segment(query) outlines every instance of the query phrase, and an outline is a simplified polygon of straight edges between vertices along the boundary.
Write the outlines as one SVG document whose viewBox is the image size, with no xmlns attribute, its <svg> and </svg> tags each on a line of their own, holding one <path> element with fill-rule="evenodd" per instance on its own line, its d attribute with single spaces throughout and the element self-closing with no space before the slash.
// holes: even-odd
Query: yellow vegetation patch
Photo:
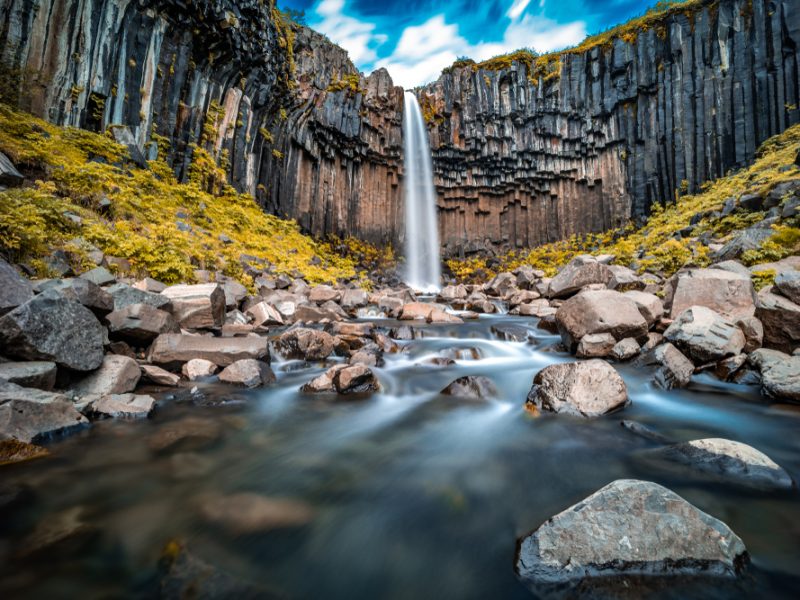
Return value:
<svg viewBox="0 0 800 600">
<path fill-rule="evenodd" d="M 68 250 L 77 266 L 89 267 L 83 245 L 70 241 L 80 237 L 109 255 L 129 259 L 135 276 L 148 275 L 168 283 L 194 280 L 194 269 L 220 270 L 248 285 L 250 278 L 244 275 L 240 258 L 244 254 L 273 264 L 276 272 L 290 274 L 299 271 L 311 282 L 330 282 L 356 276 L 355 259 L 335 252 L 330 244 L 319 242 L 301 233 L 296 222 L 265 214 L 250 195 L 237 193 L 227 182 L 224 170 L 203 147 L 195 147 L 189 183 L 178 183 L 166 162 L 153 160 L 147 169 L 136 167 L 127 161 L 127 150 L 108 137 L 72 128 L 60 128 L 0 104 L 0 149 L 22 170 L 40 179 L 32 186 L 0 192 L 0 252 L 13 261 L 27 262 L 47 276 L 42 259 L 56 249 Z M 214 127 L 207 127 L 204 137 L 213 142 Z M 110 200 L 109 209 L 101 211 L 101 200 Z"/>
</svg>

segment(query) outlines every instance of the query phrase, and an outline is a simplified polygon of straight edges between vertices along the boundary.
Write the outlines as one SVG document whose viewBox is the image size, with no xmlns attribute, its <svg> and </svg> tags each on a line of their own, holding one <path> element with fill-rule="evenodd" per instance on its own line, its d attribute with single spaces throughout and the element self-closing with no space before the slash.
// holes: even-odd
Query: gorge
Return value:
<svg viewBox="0 0 800 600">
<path fill-rule="evenodd" d="M 761 142 L 800 121 L 798 78 L 800 26 L 791 2 L 770 0 L 697 0 L 653 16 L 634 32 L 603 34 L 568 52 L 538 57 L 523 52 L 480 64 L 458 62 L 433 83 L 416 90 L 429 127 L 442 243 L 446 255 L 523 247 L 616 227 L 649 214 L 654 204 L 672 201 L 677 193 L 696 192 L 704 182 L 749 163 Z M 32 0 L 6 0 L 0 13 L 0 57 L 9 72 L 23 78 L 23 106 L 57 123 L 102 130 L 112 123 L 130 127 L 136 145 L 146 154 L 154 152 L 153 133 L 166 138 L 169 159 L 179 176 L 186 176 L 193 143 L 210 145 L 217 157 L 226 156 L 230 181 L 239 189 L 252 193 L 270 213 L 295 218 L 312 235 L 353 235 L 372 242 L 403 245 L 402 92 L 384 69 L 367 76 L 359 74 L 344 52 L 315 31 L 295 24 L 254 0 L 200 1 L 189 12 L 173 1 L 49 0 L 34 10 Z M 213 145 L 202 127 L 211 111 L 218 129 Z"/>
</svg>

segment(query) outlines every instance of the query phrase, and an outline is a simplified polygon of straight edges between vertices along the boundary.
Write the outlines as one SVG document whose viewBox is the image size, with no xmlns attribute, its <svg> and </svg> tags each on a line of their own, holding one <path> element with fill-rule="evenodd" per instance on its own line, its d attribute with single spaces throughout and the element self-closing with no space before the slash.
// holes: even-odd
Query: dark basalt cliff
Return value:
<svg viewBox="0 0 800 600">
<path fill-rule="evenodd" d="M 630 35 L 553 57 L 544 73 L 530 60 L 453 68 L 418 93 L 430 124 L 442 239 L 448 253 L 531 245 L 580 233 L 601 231 L 647 214 L 653 203 L 672 199 L 677 190 L 694 191 L 705 181 L 751 161 L 760 142 L 800 120 L 798 70 L 800 59 L 800 14 L 793 0 L 710 0 L 668 13 Z M 266 0 L 0 0 L 0 58 L 7 77 L 22 80 L 22 106 L 55 122 L 100 130 L 112 124 L 128 125 L 145 154 L 155 152 L 154 132 L 168 140 L 170 159 L 180 177 L 185 175 L 194 143 L 204 143 L 230 165 L 230 180 L 237 188 L 253 193 L 268 211 L 295 218 L 312 234 L 353 235 L 376 242 L 398 243 L 403 238 L 402 165 L 402 92 L 384 71 L 361 77 L 342 50 L 311 30 L 286 23 Z M 204 133 L 211 112 L 216 135 Z"/>
</svg>

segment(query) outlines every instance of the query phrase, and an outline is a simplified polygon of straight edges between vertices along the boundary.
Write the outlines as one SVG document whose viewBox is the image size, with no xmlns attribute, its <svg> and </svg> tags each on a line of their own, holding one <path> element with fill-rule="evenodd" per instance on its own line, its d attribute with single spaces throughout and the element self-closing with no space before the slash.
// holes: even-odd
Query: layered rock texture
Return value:
<svg viewBox="0 0 800 600">
<path fill-rule="evenodd" d="M 751 160 L 761 142 L 800 120 L 798 74 L 800 17 L 791 0 L 702 0 L 671 11 L 628 34 L 543 59 L 492 61 L 488 65 L 460 64 L 417 92 L 429 123 L 439 207 L 440 236 L 448 253 L 526 246 L 617 226 L 648 213 L 653 203 L 666 201 Z M 224 164 L 235 187 L 254 194 L 269 212 L 295 218 L 311 234 L 353 235 L 375 242 L 399 244 L 403 238 L 402 92 L 382 69 L 367 77 L 358 74 L 345 52 L 320 35 L 285 21 L 270 3 L 253 0 L 197 0 L 189 6 L 179 0 L 5 0 L 0 8 L 0 60 L 5 81 L 21 91 L 22 106 L 55 122 L 99 130 L 115 124 L 129 127 L 132 135 L 115 130 L 118 139 L 127 139 L 150 157 L 160 145 L 180 177 L 188 177 L 194 144 L 202 145 Z"/>
</svg>

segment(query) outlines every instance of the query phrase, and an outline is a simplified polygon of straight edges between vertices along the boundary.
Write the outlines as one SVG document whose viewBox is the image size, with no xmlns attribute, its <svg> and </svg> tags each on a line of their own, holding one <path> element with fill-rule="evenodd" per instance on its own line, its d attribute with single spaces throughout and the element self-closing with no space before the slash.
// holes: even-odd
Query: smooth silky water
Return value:
<svg viewBox="0 0 800 600">
<path fill-rule="evenodd" d="M 184 540 L 192 553 L 220 569 L 291 598 L 460 598 L 527 598 L 530 594 L 513 576 L 516 538 L 618 477 L 641 478 L 659 482 L 726 523 L 744 539 L 754 561 L 744 578 L 731 586 L 677 579 L 661 595 L 675 597 L 796 597 L 800 567 L 800 502 L 797 494 L 765 494 L 707 481 L 687 471 L 643 460 L 642 452 L 657 445 L 619 426 L 621 418 L 639 421 L 672 438 L 726 437 L 753 445 L 768 454 L 797 480 L 800 475 L 800 411 L 768 404 L 754 388 L 726 385 L 701 375 L 688 390 L 663 392 L 650 385 L 651 371 L 620 365 L 633 403 L 622 412 L 592 420 L 528 413 L 522 408 L 534 374 L 546 365 L 571 359 L 556 349 L 557 338 L 535 328 L 536 319 L 490 315 L 462 325 L 420 326 L 424 338 L 402 343 L 404 352 L 386 356 L 386 366 L 376 370 L 384 389 L 371 397 L 344 401 L 301 395 L 297 388 L 323 370 L 297 362 L 273 363 L 279 383 L 252 393 L 212 385 L 204 388 L 204 403 L 163 396 L 153 418 L 141 421 L 104 420 L 79 434 L 51 443 L 52 458 L 2 468 L 3 484 L 23 483 L 32 489 L 31 501 L 2 515 L 0 598 L 148 598 L 158 594 L 157 558 L 169 539 Z M 235 536 L 200 519 L 198 500 L 208 492 L 251 492 L 306 501 L 316 510 L 313 522 L 300 528 Z M 80 506 L 85 520 L 98 528 L 99 534 L 65 556 L 13 561 L 9 556 L 41 518 Z M 166 424 L 190 416 L 214 419 L 223 426 L 223 439 L 206 450 L 153 455 L 147 440 Z M 454 379 L 467 374 L 486 375 L 495 381 L 501 397 L 483 402 L 457 400 L 436 393 Z M 535 337 L 531 343 L 501 342 L 490 328 L 497 324 L 527 327 Z M 420 365 L 427 357 L 459 355 L 455 365 L 444 368 Z"/>
</svg>

